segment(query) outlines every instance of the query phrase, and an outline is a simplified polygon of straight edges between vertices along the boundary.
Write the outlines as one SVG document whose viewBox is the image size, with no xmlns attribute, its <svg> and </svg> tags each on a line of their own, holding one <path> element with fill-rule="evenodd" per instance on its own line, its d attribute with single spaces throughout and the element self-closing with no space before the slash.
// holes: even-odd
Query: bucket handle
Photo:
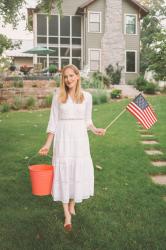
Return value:
<svg viewBox="0 0 166 250">
<path fill-rule="evenodd" d="M 28 161 L 28 167 L 29 166 L 32 159 L 34 159 L 35 157 L 40 156 L 37 152 L 35 155 L 32 156 Z M 45 155 L 44 157 L 48 157 L 52 159 L 52 156 L 50 155 L 49 154 Z M 43 156 L 42 157 L 43 157 Z"/>
</svg>

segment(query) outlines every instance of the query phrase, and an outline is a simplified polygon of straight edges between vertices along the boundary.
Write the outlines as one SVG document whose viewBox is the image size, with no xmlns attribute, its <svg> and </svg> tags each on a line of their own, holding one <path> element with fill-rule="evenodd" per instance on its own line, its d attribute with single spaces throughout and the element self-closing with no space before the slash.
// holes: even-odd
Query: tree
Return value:
<svg viewBox="0 0 166 250">
<path fill-rule="evenodd" d="M 141 39 L 141 71 L 144 75 L 144 73 L 146 69 L 151 70 L 153 70 L 155 74 L 155 78 L 158 80 L 162 80 L 166 79 L 166 74 L 164 70 L 166 63 L 166 47 L 165 43 L 166 39 L 166 31 L 162 26 L 162 20 L 165 19 L 166 15 L 166 5 L 164 1 L 164 0 L 144 0 L 140 2 L 146 4 L 149 8 L 149 13 L 148 15 L 144 17 L 142 24 Z"/>
<path fill-rule="evenodd" d="M 26 2 L 26 0 L 1 0 L 0 3 L 0 15 L 3 22 L 4 23 L 9 23 L 13 25 L 15 27 L 20 19 L 25 17 L 20 13 L 21 8 Z M 51 13 L 51 9 L 53 8 L 57 8 L 60 14 L 62 11 L 62 7 L 61 9 L 62 1 L 64 0 L 38 0 L 38 6 L 42 9 L 43 9 L 49 14 Z"/>
<path fill-rule="evenodd" d="M 11 39 L 7 38 L 8 37 L 2 34 L 0 34 L 0 56 L 1 56 L 4 50 L 11 49 L 19 48 L 19 47 L 21 43 L 22 42 L 18 41 L 14 43 L 13 43 Z"/>
</svg>

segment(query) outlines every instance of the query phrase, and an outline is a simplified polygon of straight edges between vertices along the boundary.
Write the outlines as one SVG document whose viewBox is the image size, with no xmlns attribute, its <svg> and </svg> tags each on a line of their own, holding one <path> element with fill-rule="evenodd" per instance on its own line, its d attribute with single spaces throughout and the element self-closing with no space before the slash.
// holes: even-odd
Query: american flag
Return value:
<svg viewBox="0 0 166 250">
<path fill-rule="evenodd" d="M 133 101 L 128 104 L 126 108 L 130 113 L 134 115 L 139 122 L 140 123 L 142 124 L 144 128 L 149 129 L 157 120 L 156 114 L 154 112 L 148 103 L 142 95 L 143 94 L 139 94 Z"/>
</svg>

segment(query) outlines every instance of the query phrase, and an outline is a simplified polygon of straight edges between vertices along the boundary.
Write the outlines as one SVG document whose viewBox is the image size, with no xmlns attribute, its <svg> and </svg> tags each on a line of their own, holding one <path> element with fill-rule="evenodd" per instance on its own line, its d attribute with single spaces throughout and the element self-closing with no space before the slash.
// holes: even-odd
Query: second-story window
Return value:
<svg viewBox="0 0 166 250">
<path fill-rule="evenodd" d="M 101 32 L 101 12 L 88 12 L 88 32 L 99 33 Z"/>
<path fill-rule="evenodd" d="M 137 34 L 137 28 L 136 23 L 137 25 L 137 19 L 136 15 L 132 14 L 128 14 L 126 15 L 125 16 L 125 33 L 128 34 Z"/>
</svg>

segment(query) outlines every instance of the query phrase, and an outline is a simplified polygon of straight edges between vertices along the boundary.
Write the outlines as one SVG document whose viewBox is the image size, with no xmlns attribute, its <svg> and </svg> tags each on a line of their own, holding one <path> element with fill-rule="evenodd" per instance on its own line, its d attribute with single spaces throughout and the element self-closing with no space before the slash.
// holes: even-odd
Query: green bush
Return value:
<svg viewBox="0 0 166 250">
<path fill-rule="evenodd" d="M 108 101 L 108 95 L 106 91 L 95 91 L 92 93 L 93 103 L 95 105 L 97 105 L 103 103 L 107 103 Z"/>
<path fill-rule="evenodd" d="M 53 95 L 48 95 L 50 96 L 46 96 L 44 99 L 44 107 L 50 107 L 52 102 Z"/>
<path fill-rule="evenodd" d="M 162 94 L 166 94 L 166 85 L 164 85 L 160 90 L 160 91 Z"/>
<path fill-rule="evenodd" d="M 116 63 L 116 67 L 113 67 L 111 64 L 109 65 L 108 66 L 105 70 L 107 75 L 109 78 L 111 82 L 111 84 L 119 84 L 121 79 L 121 74 L 123 67 L 118 65 L 120 64 L 118 63 Z"/>
<path fill-rule="evenodd" d="M 58 76 L 55 76 L 54 78 L 56 86 L 56 87 L 60 87 L 61 78 L 59 74 Z"/>
<path fill-rule="evenodd" d="M 10 105 L 8 103 L 4 103 L 0 105 L 0 112 L 4 113 L 5 112 L 9 112 L 10 110 Z"/>
<path fill-rule="evenodd" d="M 121 92 L 123 92 L 119 89 L 114 89 L 111 93 L 111 98 L 113 99 L 117 99 L 121 98 Z"/>
<path fill-rule="evenodd" d="M 16 88 L 22 88 L 23 86 L 23 80 L 19 78 L 15 78 L 14 83 L 13 81 L 13 86 Z"/>
<path fill-rule="evenodd" d="M 104 84 L 103 78 L 104 78 L 103 74 L 101 72 L 97 71 L 95 72 L 93 72 L 92 77 L 91 75 L 89 87 L 91 88 L 102 89 L 105 87 Z"/>
<path fill-rule="evenodd" d="M 155 94 L 157 90 L 157 85 L 151 82 L 147 82 L 147 83 L 145 87 L 143 92 L 146 94 Z"/>
<path fill-rule="evenodd" d="M 148 81 L 143 78 L 145 77 L 141 75 L 141 77 L 140 75 L 137 79 L 136 77 L 135 84 L 136 89 L 138 89 L 140 91 L 144 91 L 145 88 L 148 82 Z"/>
<path fill-rule="evenodd" d="M 57 68 L 56 65 L 52 64 L 49 66 L 49 73 L 56 73 L 57 72 Z"/>
<path fill-rule="evenodd" d="M 28 97 L 25 103 L 24 107 L 28 109 L 30 109 L 34 107 L 35 107 L 36 101 L 34 97 L 30 96 L 31 97 Z"/>
<path fill-rule="evenodd" d="M 22 100 L 22 98 L 20 97 L 15 97 L 13 103 L 11 107 L 12 109 L 17 110 L 21 109 L 23 105 Z"/>
<path fill-rule="evenodd" d="M 3 83 L 1 81 L 0 86 L 0 88 L 3 88 Z"/>
</svg>

